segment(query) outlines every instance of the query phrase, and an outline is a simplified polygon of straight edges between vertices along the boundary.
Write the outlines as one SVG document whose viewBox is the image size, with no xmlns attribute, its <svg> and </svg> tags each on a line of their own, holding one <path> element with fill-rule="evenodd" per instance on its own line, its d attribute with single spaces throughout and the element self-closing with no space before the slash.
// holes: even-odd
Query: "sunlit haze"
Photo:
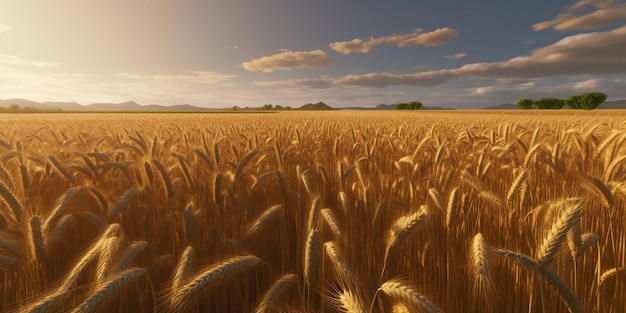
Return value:
<svg viewBox="0 0 626 313">
<path fill-rule="evenodd" d="M 626 99 L 626 2 L 606 0 L 556 1 L 387 1 L 321 0 L 317 1 L 259 0 L 218 1 L 214 0 L 134 0 L 130 1 L 92 0 L 0 0 L 0 99 L 22 98 L 37 101 L 61 101 L 82 103 L 134 101 L 141 104 L 190 104 L 203 107 L 257 107 L 267 103 L 298 107 L 306 103 L 322 101 L 334 107 L 366 107 L 408 101 L 421 101 L 427 106 L 473 109 L 513 102 L 518 98 L 560 97 L 594 91 L 605 92 L 611 100 Z"/>
</svg>

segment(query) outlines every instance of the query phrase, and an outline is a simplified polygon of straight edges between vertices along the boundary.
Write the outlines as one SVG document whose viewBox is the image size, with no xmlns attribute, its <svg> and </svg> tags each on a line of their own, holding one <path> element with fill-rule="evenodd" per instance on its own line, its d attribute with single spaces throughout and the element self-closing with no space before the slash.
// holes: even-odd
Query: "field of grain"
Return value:
<svg viewBox="0 0 626 313">
<path fill-rule="evenodd" d="M 626 124 L 623 111 L 567 112 L 339 112 L 282 112 L 278 114 L 118 114 L 0 115 L 0 312 L 543 312 L 623 312 L 626 304 Z"/>
</svg>

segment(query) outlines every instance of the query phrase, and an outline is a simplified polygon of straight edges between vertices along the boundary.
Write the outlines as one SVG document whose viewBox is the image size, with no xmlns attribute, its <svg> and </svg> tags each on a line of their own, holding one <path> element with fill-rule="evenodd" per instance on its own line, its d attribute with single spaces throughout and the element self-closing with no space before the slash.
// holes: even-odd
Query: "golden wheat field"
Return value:
<svg viewBox="0 0 626 313">
<path fill-rule="evenodd" d="M 619 313 L 626 307 L 626 124 L 624 111 L 566 112 L 283 112 L 276 114 L 102 114 L 0 115 L 0 312 L 586 312 Z"/>
</svg>

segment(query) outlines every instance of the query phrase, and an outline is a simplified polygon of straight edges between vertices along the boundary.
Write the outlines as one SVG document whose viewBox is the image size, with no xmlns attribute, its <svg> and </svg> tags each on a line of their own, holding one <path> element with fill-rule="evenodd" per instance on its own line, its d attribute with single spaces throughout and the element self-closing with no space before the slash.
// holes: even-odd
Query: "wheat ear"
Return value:
<svg viewBox="0 0 626 313">
<path fill-rule="evenodd" d="M 175 311 L 181 311 L 190 301 L 201 293 L 207 288 L 226 279 L 231 276 L 251 268 L 262 261 L 256 256 L 237 256 L 226 260 L 214 266 L 210 266 L 210 267 L 191 279 L 189 282 L 173 291 L 172 302 L 172 309 Z"/>
<path fill-rule="evenodd" d="M 305 249 L 303 270 L 306 283 L 310 286 L 315 282 L 318 270 L 317 265 L 319 258 L 319 229 L 312 229 L 308 231 L 307 238 L 305 244 Z"/>
<path fill-rule="evenodd" d="M 74 176 L 70 174 L 67 170 L 54 156 L 50 155 L 49 158 L 50 160 L 57 169 L 71 184 L 75 185 L 78 183 L 77 182 Z"/>
<path fill-rule="evenodd" d="M 278 300 L 285 290 L 291 286 L 297 279 L 297 275 L 293 274 L 286 274 L 277 280 L 267 291 L 264 295 L 259 305 L 255 308 L 255 313 L 259 313 L 272 312 Z"/>
<path fill-rule="evenodd" d="M 120 272 L 127 269 L 135 258 L 140 253 L 145 249 L 147 245 L 147 241 L 137 241 L 130 245 L 126 250 L 124 254 L 113 267 L 113 273 Z"/>
<path fill-rule="evenodd" d="M 65 192 L 63 196 L 58 202 L 58 203 L 54 209 L 48 216 L 48 217 L 44 222 L 42 226 L 42 230 L 44 234 L 49 234 L 52 228 L 57 222 L 65 213 L 66 211 L 70 209 L 69 203 L 76 193 L 80 187 L 76 187 L 70 189 Z"/>
<path fill-rule="evenodd" d="M 481 233 L 477 233 L 474 237 L 472 241 L 470 250 L 468 252 L 468 257 L 470 269 L 469 275 L 472 282 L 472 292 L 476 298 L 478 296 L 479 301 L 487 305 L 491 303 L 489 300 L 493 295 L 495 289 L 494 288 L 491 279 L 489 260 L 489 255 L 490 251 L 486 243 L 483 238 Z"/>
<path fill-rule="evenodd" d="M 446 215 L 445 220 L 446 228 L 449 230 L 452 224 L 453 224 L 458 211 L 459 203 L 459 194 L 460 192 L 458 186 L 451 191 L 451 192 L 449 196 L 448 203 L 446 210 Z"/>
<path fill-rule="evenodd" d="M 322 215 L 327 224 L 334 234 L 337 240 L 343 240 L 343 231 L 340 225 L 331 209 L 327 208 L 326 208 L 321 211 Z"/>
<path fill-rule="evenodd" d="M 537 258 L 538 267 L 545 270 L 553 260 L 560 246 L 567 237 L 567 233 L 580 218 L 582 210 L 582 206 L 578 204 L 578 205 L 568 205 L 565 210 L 554 223 L 552 227 L 546 235 L 537 253 L 538 257 Z"/>
<path fill-rule="evenodd" d="M 608 279 L 615 276 L 620 272 L 626 271 L 626 267 L 615 267 L 604 272 L 600 277 L 598 284 L 598 286 L 602 286 Z"/>
<path fill-rule="evenodd" d="M 409 306 L 419 310 L 421 312 L 431 312 L 433 313 L 441 311 L 429 299 L 419 293 L 399 279 L 390 279 L 381 285 L 378 290 L 382 291 L 389 296 Z"/>
<path fill-rule="evenodd" d="M 97 308 L 114 294 L 118 292 L 125 287 L 146 273 L 146 269 L 141 268 L 129 269 L 123 272 L 117 274 L 107 281 L 99 286 L 93 294 L 89 296 L 86 300 L 74 309 L 71 313 L 90 313 L 96 311 Z"/>
<path fill-rule="evenodd" d="M 324 248 L 326 253 L 331 260 L 336 272 L 341 279 L 345 280 L 349 283 L 349 287 L 356 287 L 356 277 L 352 270 L 339 252 L 337 245 L 334 242 L 330 241 L 324 244 Z"/>
<path fill-rule="evenodd" d="M 125 195 L 114 207 L 109 210 L 108 214 L 108 218 L 111 219 L 113 218 L 133 200 L 136 195 L 139 189 L 135 188 L 130 189 Z"/>
<path fill-rule="evenodd" d="M 0 180 L 0 197 L 1 195 L 12 210 L 14 220 L 19 223 L 25 216 L 22 205 L 11 190 Z"/>
<path fill-rule="evenodd" d="M 575 295 L 572 291 L 558 275 L 549 268 L 541 269 L 539 271 L 540 276 L 554 289 L 555 289 L 567 307 L 570 313 L 577 313 L 581 310 Z"/>
<path fill-rule="evenodd" d="M 30 219 L 31 241 L 32 239 L 31 246 L 33 253 L 36 257 L 37 261 L 42 264 L 46 262 L 46 252 L 45 245 L 42 232 L 41 223 L 39 216 L 34 216 Z"/>
<path fill-rule="evenodd" d="M 439 210 L 439 211 L 444 212 L 444 210 L 446 207 L 440 195 L 440 194 L 436 188 L 431 188 L 428 190 L 428 194 L 436 205 Z"/>
<path fill-rule="evenodd" d="M 275 205 L 265 210 L 265 211 L 256 219 L 248 226 L 247 226 L 243 236 L 250 237 L 262 228 L 266 224 L 270 221 L 278 216 L 282 210 L 282 205 Z"/>
<path fill-rule="evenodd" d="M 388 236 L 387 241 L 385 255 L 383 261 L 383 267 L 381 273 L 381 279 L 383 275 L 386 267 L 386 263 L 389 255 L 393 248 L 404 241 L 422 222 L 428 220 L 428 215 L 423 208 L 421 210 L 415 213 L 405 216 L 398 218 L 394 224 L 390 227 Z"/>
<path fill-rule="evenodd" d="M 195 255 L 195 251 L 192 246 L 188 246 L 184 251 L 174 271 L 174 275 L 171 288 L 173 292 L 177 291 L 187 277 L 193 265 Z"/>
</svg>

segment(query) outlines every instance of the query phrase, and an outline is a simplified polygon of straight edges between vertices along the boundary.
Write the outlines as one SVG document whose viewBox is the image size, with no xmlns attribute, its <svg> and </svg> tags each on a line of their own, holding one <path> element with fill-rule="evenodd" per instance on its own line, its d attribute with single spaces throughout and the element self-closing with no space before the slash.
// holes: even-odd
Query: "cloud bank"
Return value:
<svg viewBox="0 0 626 313">
<path fill-rule="evenodd" d="M 305 68 L 322 67 L 330 65 L 334 63 L 335 59 L 329 56 L 323 50 L 305 51 L 296 52 L 287 50 L 271 56 L 266 56 L 243 63 L 240 65 L 246 70 L 251 71 L 272 72 L 276 70 L 286 70 L 296 68 Z"/>
<path fill-rule="evenodd" d="M 350 75 L 334 80 L 336 84 L 353 86 L 382 88 L 395 85 L 409 85 L 423 87 L 427 87 L 442 84 L 446 82 L 454 76 L 453 72 L 448 70 L 441 70 L 437 71 L 432 71 L 413 74 L 374 73 L 370 73 L 362 75 Z"/>
<path fill-rule="evenodd" d="M 554 19 L 538 23 L 533 25 L 533 29 L 537 31 L 545 30 L 551 28 L 557 31 L 582 30 L 593 30 L 605 28 L 621 20 L 626 20 L 626 3 L 617 3 L 612 0 L 582 0 L 566 9 L 567 12 L 557 15 Z"/>
<path fill-rule="evenodd" d="M 315 89 L 326 89 L 332 87 L 333 85 L 332 81 L 325 79 L 295 79 L 297 80 L 275 81 L 256 81 L 255 84 L 260 86 L 277 87 L 305 87 Z"/>
<path fill-rule="evenodd" d="M 396 85 L 409 85 L 425 87 L 441 84 L 456 76 L 490 78 L 535 78 L 559 75 L 614 74 L 626 73 L 626 45 L 626 26 L 611 31 L 582 34 L 567 37 L 554 44 L 537 49 L 528 56 L 518 57 L 502 62 L 491 62 L 467 64 L 455 69 L 447 69 L 409 74 L 371 73 L 360 75 L 350 75 L 334 80 L 336 84 L 367 87 L 384 87 Z"/>
<path fill-rule="evenodd" d="M 412 32 L 404 34 L 394 34 L 389 36 L 377 37 L 378 38 L 371 37 L 368 39 L 354 39 L 350 41 L 334 42 L 329 45 L 331 49 L 343 54 L 357 53 L 367 53 L 374 47 L 383 45 L 388 46 L 394 45 L 398 47 L 427 46 L 437 46 L 445 43 L 458 36 L 458 32 L 456 30 L 445 27 L 446 28 L 440 28 L 428 33 L 422 33 L 422 29 L 417 29 Z"/>
</svg>

